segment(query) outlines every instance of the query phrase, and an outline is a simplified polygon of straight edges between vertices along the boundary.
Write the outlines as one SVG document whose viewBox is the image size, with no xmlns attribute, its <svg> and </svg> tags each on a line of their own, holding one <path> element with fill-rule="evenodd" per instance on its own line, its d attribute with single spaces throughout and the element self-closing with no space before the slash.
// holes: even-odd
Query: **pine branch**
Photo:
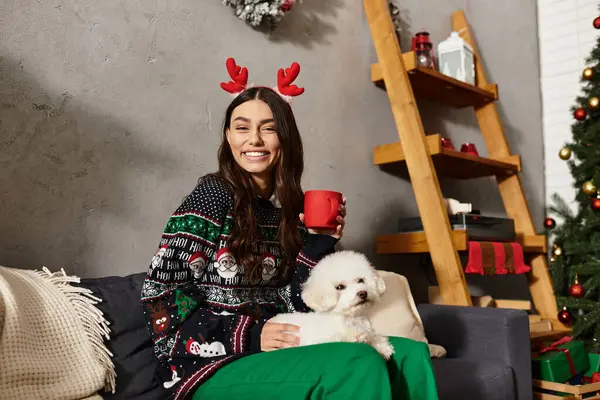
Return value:
<svg viewBox="0 0 600 400">
<path fill-rule="evenodd" d="M 585 297 L 587 298 L 591 297 L 595 294 L 597 290 L 600 285 L 600 274 L 593 276 L 583 283 L 583 284 L 585 291 Z M 597 305 L 600 307 L 600 304 Z"/>
<path fill-rule="evenodd" d="M 596 309 L 579 318 L 573 328 L 573 337 L 578 338 L 582 336 L 592 329 L 596 330 L 596 326 L 600 323 L 600 308 L 596 302 Z"/>
<path fill-rule="evenodd" d="M 573 220 L 574 216 L 570 207 L 567 203 L 558 193 L 554 193 L 550 198 L 554 201 L 554 205 L 550 205 L 548 208 L 552 213 L 557 215 L 565 220 Z"/>
<path fill-rule="evenodd" d="M 593 346 L 593 350 L 599 352 L 600 350 L 600 324 L 598 324 L 594 327 L 593 340 L 592 344 Z"/>
<path fill-rule="evenodd" d="M 562 259 L 560 259 L 550 264 L 550 271 L 554 286 L 554 290 L 557 295 L 563 294 L 566 288 L 566 270 L 563 265 Z"/>
<path fill-rule="evenodd" d="M 584 298 L 580 298 L 566 297 L 557 297 L 557 302 L 560 308 L 565 307 L 569 309 L 573 309 L 577 310 L 581 309 L 585 311 L 592 311 L 600 308 L 600 304 L 596 301 Z"/>
<path fill-rule="evenodd" d="M 593 259 L 584 263 L 579 265 L 575 265 L 571 264 L 571 271 L 578 274 L 580 276 L 588 276 L 598 274 L 600 274 L 600 260 L 594 257 Z"/>
</svg>

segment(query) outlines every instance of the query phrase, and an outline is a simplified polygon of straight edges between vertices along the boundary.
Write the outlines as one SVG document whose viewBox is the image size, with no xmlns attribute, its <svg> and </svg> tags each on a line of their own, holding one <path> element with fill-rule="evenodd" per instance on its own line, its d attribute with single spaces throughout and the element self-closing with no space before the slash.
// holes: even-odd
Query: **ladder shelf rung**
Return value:
<svg viewBox="0 0 600 400">
<path fill-rule="evenodd" d="M 407 232 L 376 236 L 376 248 L 377 254 L 397 254 L 420 253 L 427 253 L 429 249 L 424 232 Z M 546 238 L 542 235 L 532 235 L 526 236 L 518 235 L 517 241 L 522 245 L 524 252 L 529 253 L 546 253 Z M 452 230 L 452 237 L 453 243 L 457 251 L 467 251 L 469 239 L 466 230 Z"/>
<path fill-rule="evenodd" d="M 427 135 L 427 142 L 428 148 L 438 174 L 446 177 L 458 179 L 469 179 L 492 176 L 508 176 L 517 173 L 521 171 L 521 161 L 520 156 L 515 155 L 502 159 L 494 159 L 476 156 L 458 151 L 450 150 L 442 147 L 441 142 L 441 135 L 437 134 Z M 400 142 L 395 142 L 374 147 L 374 165 L 398 167 L 400 175 L 408 177 L 408 172 L 406 166 L 404 155 Z"/>
<path fill-rule="evenodd" d="M 497 88 L 495 84 L 486 85 L 484 89 L 452 78 L 430 68 L 416 66 L 415 53 L 411 51 L 403 54 L 403 58 L 415 96 L 438 102 L 454 108 L 474 107 L 477 108 L 485 105 L 498 99 Z M 382 72 L 378 64 L 371 64 L 371 79 L 377 86 L 385 89 Z"/>
</svg>

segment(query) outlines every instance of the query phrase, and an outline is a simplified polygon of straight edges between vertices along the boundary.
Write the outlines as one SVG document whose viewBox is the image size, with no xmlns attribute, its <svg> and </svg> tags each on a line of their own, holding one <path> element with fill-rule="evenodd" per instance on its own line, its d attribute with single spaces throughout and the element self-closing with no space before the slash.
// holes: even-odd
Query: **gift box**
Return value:
<svg viewBox="0 0 600 400">
<path fill-rule="evenodd" d="M 593 373 L 599 373 L 600 371 L 600 349 L 596 348 L 595 349 L 589 350 L 587 354 L 588 358 L 589 368 L 585 373 L 584 375 L 588 377 L 591 377 Z"/>
<path fill-rule="evenodd" d="M 573 340 L 571 336 L 566 336 L 555 342 L 544 342 L 541 348 L 535 350 L 532 356 L 532 374 L 534 378 L 547 381 L 562 383 L 566 382 L 577 374 L 585 372 L 589 369 L 589 363 L 588 356 L 583 341 Z"/>
</svg>

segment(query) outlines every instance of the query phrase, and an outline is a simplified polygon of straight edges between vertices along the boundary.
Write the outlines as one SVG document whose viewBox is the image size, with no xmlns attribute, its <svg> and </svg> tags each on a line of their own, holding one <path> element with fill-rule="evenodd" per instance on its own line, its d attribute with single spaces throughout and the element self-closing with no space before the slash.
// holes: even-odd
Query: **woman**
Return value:
<svg viewBox="0 0 600 400">
<path fill-rule="evenodd" d="M 155 344 L 155 353 L 166 373 L 164 387 L 172 391 L 175 399 L 191 398 L 196 399 L 302 399 L 327 397 L 333 399 L 392 399 L 438 399 L 427 346 L 410 340 L 393 338 L 396 354 L 389 367 L 372 348 L 363 344 L 338 343 L 301 347 L 292 332 L 298 327 L 268 322 L 277 313 L 309 310 L 300 297 L 301 288 L 311 269 L 321 258 L 332 252 L 344 229 L 345 203 L 340 206 L 337 229 L 330 231 L 307 231 L 303 226 L 303 194 L 300 183 L 303 170 L 302 141 L 288 100 L 304 91 L 291 83 L 300 71 L 297 64 L 279 74 L 277 89 L 247 86 L 247 70 L 238 67 L 231 58 L 226 64 L 233 80 L 221 87 L 237 95 L 226 111 L 222 143 L 218 153 L 219 168 L 217 173 L 204 176 L 193 191 L 170 218 L 148 272 L 142 293 L 148 328 Z"/>
</svg>

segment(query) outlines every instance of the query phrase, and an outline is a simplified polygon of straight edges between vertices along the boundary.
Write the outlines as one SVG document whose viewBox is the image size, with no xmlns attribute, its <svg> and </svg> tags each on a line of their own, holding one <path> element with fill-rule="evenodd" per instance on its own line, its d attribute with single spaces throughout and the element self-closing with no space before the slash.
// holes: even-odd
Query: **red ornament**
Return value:
<svg viewBox="0 0 600 400">
<path fill-rule="evenodd" d="M 584 296 L 585 292 L 583 285 L 579 283 L 577 277 L 576 278 L 574 284 L 571 285 L 568 290 L 571 297 L 577 298 L 581 298 Z"/>
<path fill-rule="evenodd" d="M 544 219 L 544 226 L 548 229 L 553 229 L 556 225 L 555 219 L 548 217 Z"/>
<path fill-rule="evenodd" d="M 591 206 L 594 211 L 599 211 L 600 209 L 600 199 L 598 198 L 596 198 L 592 200 Z"/>
<path fill-rule="evenodd" d="M 573 114 L 575 119 L 579 121 L 583 120 L 585 119 L 587 115 L 586 111 L 582 108 L 577 108 Z"/>
<path fill-rule="evenodd" d="M 593 21 L 593 25 L 595 29 L 600 29 L 600 17 L 596 17 Z"/>
<path fill-rule="evenodd" d="M 291 10 L 294 3 L 294 0 L 285 0 L 281 6 L 281 10 L 284 12 L 287 12 Z"/>
<path fill-rule="evenodd" d="M 563 310 L 560 311 L 558 315 L 558 320 L 562 323 L 567 326 L 569 326 L 573 323 L 574 319 L 573 316 L 570 311 L 567 310 L 566 307 L 563 307 Z"/>
</svg>

